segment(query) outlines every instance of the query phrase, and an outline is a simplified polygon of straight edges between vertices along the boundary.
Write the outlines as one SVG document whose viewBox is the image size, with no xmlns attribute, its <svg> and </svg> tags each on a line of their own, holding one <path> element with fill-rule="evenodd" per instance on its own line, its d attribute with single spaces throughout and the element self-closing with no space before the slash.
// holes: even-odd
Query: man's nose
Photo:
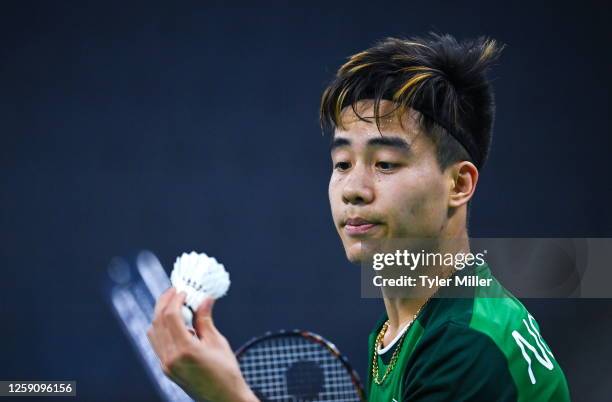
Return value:
<svg viewBox="0 0 612 402">
<path fill-rule="evenodd" d="M 345 185 L 342 192 L 343 201 L 348 204 L 370 204 L 374 199 L 374 194 L 373 181 L 367 170 L 364 166 L 355 166 L 348 174 L 348 176 L 345 181 Z"/>
</svg>

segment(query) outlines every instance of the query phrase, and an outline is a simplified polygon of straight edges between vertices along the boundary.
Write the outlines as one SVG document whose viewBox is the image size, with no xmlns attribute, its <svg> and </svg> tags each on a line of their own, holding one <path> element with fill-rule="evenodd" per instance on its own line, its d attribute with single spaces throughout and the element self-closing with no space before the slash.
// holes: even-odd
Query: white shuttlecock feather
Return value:
<svg viewBox="0 0 612 402">
<path fill-rule="evenodd" d="M 230 285 L 229 275 L 222 264 L 219 263 L 214 257 L 210 257 L 203 253 L 197 253 L 193 250 L 190 254 L 184 253 L 176 259 L 170 279 L 172 284 L 178 292 L 185 292 L 186 296 L 185 305 L 182 310 L 183 318 L 187 325 L 191 326 L 193 314 L 197 309 L 206 297 L 217 299 L 225 295 Z"/>
</svg>

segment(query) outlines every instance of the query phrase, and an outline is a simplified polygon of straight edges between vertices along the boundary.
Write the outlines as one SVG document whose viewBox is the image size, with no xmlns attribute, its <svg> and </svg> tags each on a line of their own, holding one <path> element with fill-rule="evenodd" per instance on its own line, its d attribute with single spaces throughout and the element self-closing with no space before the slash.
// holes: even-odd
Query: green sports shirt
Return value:
<svg viewBox="0 0 612 402">
<path fill-rule="evenodd" d="M 437 297 L 430 300 L 404 335 L 395 366 L 381 385 L 374 383 L 372 373 L 372 362 L 376 338 L 387 318 L 386 313 L 377 324 L 369 338 L 368 402 L 438 401 L 569 401 L 570 397 L 566 380 L 562 370 L 540 334 L 539 326 L 520 301 L 503 288 L 491 274 L 487 264 L 458 271 L 455 275 L 477 275 L 481 278 L 491 278 L 491 287 L 474 287 L 469 298 L 444 298 L 445 289 L 441 289 Z M 377 353 L 379 378 L 381 379 L 398 344 L 381 355 Z"/>
</svg>

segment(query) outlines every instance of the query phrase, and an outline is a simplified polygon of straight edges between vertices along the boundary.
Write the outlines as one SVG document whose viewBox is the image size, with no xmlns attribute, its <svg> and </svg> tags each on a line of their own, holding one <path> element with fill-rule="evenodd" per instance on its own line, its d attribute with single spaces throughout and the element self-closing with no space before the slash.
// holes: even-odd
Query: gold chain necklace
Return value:
<svg viewBox="0 0 612 402">
<path fill-rule="evenodd" d="M 378 351 L 389 325 L 389 320 L 386 321 L 377 336 L 374 347 L 372 366 L 372 374 L 374 382 L 378 385 L 381 385 L 394 368 L 396 364 L 405 336 L 416 319 L 420 312 L 432 297 L 430 297 L 417 311 L 409 323 L 407 328 L 400 338 L 389 363 L 381 380 L 378 378 L 379 374 L 378 361 Z"/>
</svg>

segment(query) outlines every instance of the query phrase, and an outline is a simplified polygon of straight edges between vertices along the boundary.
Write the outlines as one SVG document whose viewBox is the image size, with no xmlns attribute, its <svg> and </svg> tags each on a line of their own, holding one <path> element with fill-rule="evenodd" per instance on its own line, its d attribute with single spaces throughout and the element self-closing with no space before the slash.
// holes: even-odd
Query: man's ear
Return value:
<svg viewBox="0 0 612 402">
<path fill-rule="evenodd" d="M 479 175 L 478 170 L 474 164 L 468 161 L 462 161 L 450 166 L 448 171 L 450 179 L 449 207 L 455 208 L 468 203 L 475 191 Z"/>
</svg>

